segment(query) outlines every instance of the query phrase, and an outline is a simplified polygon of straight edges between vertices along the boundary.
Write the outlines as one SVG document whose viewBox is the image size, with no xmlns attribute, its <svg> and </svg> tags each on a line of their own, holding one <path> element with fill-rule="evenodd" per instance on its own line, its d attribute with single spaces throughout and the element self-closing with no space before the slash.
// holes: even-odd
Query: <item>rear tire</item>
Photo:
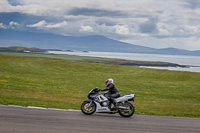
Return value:
<svg viewBox="0 0 200 133">
<path fill-rule="evenodd" d="M 88 107 L 90 103 L 89 101 L 84 101 L 86 102 L 83 102 L 81 106 L 81 110 L 84 114 L 88 115 L 92 115 L 96 110 L 96 105 L 92 102 L 91 106 L 89 107 Z"/>
<path fill-rule="evenodd" d="M 130 103 L 128 102 L 126 102 L 123 106 L 130 108 L 127 110 L 120 110 L 118 111 L 121 116 L 124 117 L 130 117 L 134 114 L 135 110 L 134 106 Z"/>
</svg>

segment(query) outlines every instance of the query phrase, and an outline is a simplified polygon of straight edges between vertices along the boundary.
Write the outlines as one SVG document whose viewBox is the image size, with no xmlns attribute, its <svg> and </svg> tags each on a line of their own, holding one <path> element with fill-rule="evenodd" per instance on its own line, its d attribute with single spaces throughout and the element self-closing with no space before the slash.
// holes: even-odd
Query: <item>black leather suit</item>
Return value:
<svg viewBox="0 0 200 133">
<path fill-rule="evenodd" d="M 106 97 L 107 97 L 112 101 L 114 100 L 111 98 L 116 98 L 120 97 L 120 93 L 117 89 L 114 84 L 110 84 L 108 87 L 100 91 L 108 91 L 110 92 L 106 93 Z"/>
</svg>

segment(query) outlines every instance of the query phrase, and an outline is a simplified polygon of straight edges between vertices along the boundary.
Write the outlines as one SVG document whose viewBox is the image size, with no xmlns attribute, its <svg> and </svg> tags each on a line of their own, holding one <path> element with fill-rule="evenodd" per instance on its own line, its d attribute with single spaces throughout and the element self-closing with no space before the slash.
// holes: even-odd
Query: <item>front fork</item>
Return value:
<svg viewBox="0 0 200 133">
<path fill-rule="evenodd" d="M 91 100 L 88 106 L 89 108 L 91 106 L 93 101 Z"/>
<path fill-rule="evenodd" d="M 89 102 L 88 108 L 89 107 L 91 106 L 93 101 L 90 99 L 88 99 L 83 102 Z"/>
</svg>

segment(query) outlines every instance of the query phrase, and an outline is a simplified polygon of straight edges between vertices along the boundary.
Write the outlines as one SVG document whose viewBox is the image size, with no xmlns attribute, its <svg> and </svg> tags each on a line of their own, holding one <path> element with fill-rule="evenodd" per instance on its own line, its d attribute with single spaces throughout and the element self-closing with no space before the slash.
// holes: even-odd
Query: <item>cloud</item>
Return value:
<svg viewBox="0 0 200 133">
<path fill-rule="evenodd" d="M 149 18 L 149 20 L 141 24 L 140 23 L 139 29 L 141 33 L 145 33 L 149 34 L 152 33 L 156 33 L 158 31 L 157 26 L 158 19 L 156 18 Z"/>
<path fill-rule="evenodd" d="M 115 25 L 114 28 L 115 26 L 115 31 L 117 34 L 124 35 L 128 35 L 129 33 L 129 29 L 125 26 Z"/>
<path fill-rule="evenodd" d="M 7 29 L 12 28 L 13 29 L 17 27 L 18 26 L 20 25 L 16 22 L 12 21 L 8 23 L 10 24 L 8 25 L 6 25 L 2 23 L 0 23 L 0 28 Z"/>
<path fill-rule="evenodd" d="M 191 9 L 198 9 L 199 8 L 200 10 L 200 1 L 198 0 L 185 0 L 186 2 L 185 6 Z"/>
<path fill-rule="evenodd" d="M 103 9 L 89 8 L 80 8 L 74 7 L 76 8 L 72 8 L 68 13 L 69 15 L 80 16 L 78 15 L 89 16 L 104 17 L 116 17 L 120 16 L 118 17 L 123 17 L 127 16 L 124 12 L 117 10 L 110 10 L 106 9 L 108 10 Z"/>
<path fill-rule="evenodd" d="M 174 31 L 174 35 L 172 36 L 176 37 L 189 38 L 187 37 L 198 36 L 200 33 L 200 27 L 191 26 L 183 25 L 185 26 L 180 25 L 182 26 L 177 26 L 176 30 L 175 28 Z"/>
<path fill-rule="evenodd" d="M 15 26 L 20 25 L 16 22 L 12 21 L 8 24 L 11 26 Z"/>
<path fill-rule="evenodd" d="M 61 28 L 67 26 L 69 24 L 65 21 L 62 22 L 54 24 L 49 24 L 45 26 L 48 28 Z"/>
<path fill-rule="evenodd" d="M 0 23 L 0 28 L 7 29 L 7 27 L 2 23 Z"/>
<path fill-rule="evenodd" d="M 43 20 L 41 21 L 40 21 L 36 23 L 31 25 L 27 25 L 27 27 L 36 28 L 40 29 L 44 29 L 59 28 L 64 28 L 69 24 L 65 21 L 57 23 L 48 23 L 44 20 Z"/>
<path fill-rule="evenodd" d="M 84 26 L 82 24 L 79 31 L 82 32 L 94 32 L 93 28 L 90 26 Z"/>
<path fill-rule="evenodd" d="M 7 0 L 0 0 L 0 12 L 9 12 L 13 11 L 12 7 Z"/>
<path fill-rule="evenodd" d="M 13 6 L 21 5 L 23 4 L 19 4 L 21 3 L 16 0 L 8 0 L 8 3 Z"/>
<path fill-rule="evenodd" d="M 47 22 L 44 20 L 41 21 L 35 24 L 29 25 L 27 25 L 27 27 L 36 28 L 44 28 L 46 26 Z"/>
<path fill-rule="evenodd" d="M 9 27 L 14 28 L 17 26 L 21 25 L 20 24 L 16 22 L 12 21 L 9 23 Z"/>
</svg>

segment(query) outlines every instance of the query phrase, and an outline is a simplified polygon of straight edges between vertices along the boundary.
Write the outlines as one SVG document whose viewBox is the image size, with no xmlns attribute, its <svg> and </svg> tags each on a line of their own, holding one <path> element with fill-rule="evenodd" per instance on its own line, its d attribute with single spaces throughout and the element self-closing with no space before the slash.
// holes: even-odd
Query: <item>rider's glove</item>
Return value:
<svg viewBox="0 0 200 133">
<path fill-rule="evenodd" d="M 101 89 L 97 90 L 100 91 L 101 91 Z"/>
</svg>

